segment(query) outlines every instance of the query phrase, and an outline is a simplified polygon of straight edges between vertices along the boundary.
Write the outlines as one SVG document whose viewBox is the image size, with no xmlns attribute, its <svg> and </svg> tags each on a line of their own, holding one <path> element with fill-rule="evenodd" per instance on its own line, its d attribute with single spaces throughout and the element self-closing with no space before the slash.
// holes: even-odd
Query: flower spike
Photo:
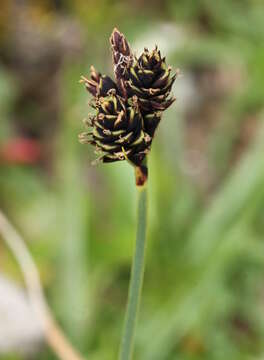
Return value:
<svg viewBox="0 0 264 360">
<path fill-rule="evenodd" d="M 146 47 L 139 58 L 134 57 L 128 42 L 123 34 L 116 27 L 109 38 L 112 52 L 115 82 L 108 76 L 97 72 L 92 65 L 89 78 L 82 77 L 81 81 L 93 98 L 90 105 L 95 109 L 95 114 L 89 116 L 85 123 L 89 130 L 80 135 L 80 142 L 94 145 L 99 156 L 99 161 L 105 162 L 128 161 L 143 171 L 143 164 L 146 156 L 150 150 L 154 135 L 164 112 L 176 100 L 170 93 L 178 71 L 172 76 L 172 68 L 166 64 L 165 58 L 161 56 L 157 46 L 150 52 Z M 142 179 L 146 177 L 147 169 L 142 174 Z"/>
</svg>

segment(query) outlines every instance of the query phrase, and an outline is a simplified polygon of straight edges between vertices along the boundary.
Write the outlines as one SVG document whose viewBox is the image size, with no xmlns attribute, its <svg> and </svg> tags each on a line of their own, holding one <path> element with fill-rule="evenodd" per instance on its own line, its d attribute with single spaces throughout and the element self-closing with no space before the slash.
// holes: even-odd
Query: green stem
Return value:
<svg viewBox="0 0 264 360">
<path fill-rule="evenodd" d="M 129 286 L 129 291 L 124 330 L 120 349 L 119 360 L 131 360 L 134 346 L 134 340 L 137 318 L 141 294 L 144 271 L 144 265 L 146 241 L 147 206 L 147 189 L 146 184 L 142 187 L 137 187 L 138 191 L 137 225 L 137 230 L 135 250 L 131 273 L 130 285 Z"/>
</svg>

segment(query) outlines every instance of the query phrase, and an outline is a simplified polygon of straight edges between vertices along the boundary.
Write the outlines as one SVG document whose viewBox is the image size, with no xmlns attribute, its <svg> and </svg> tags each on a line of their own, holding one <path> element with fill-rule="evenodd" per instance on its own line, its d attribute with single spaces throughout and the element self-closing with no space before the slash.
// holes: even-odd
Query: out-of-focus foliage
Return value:
<svg viewBox="0 0 264 360">
<path fill-rule="evenodd" d="M 135 360 L 219 360 L 224 358 L 234 360 L 262 359 L 264 351 L 264 213 L 264 86 L 264 3 L 260 0 L 209 0 L 101 1 L 25 1 L 26 8 L 11 8 L 10 2 L 4 0 L 0 21 L 0 206 L 9 216 L 27 240 L 40 271 L 44 288 L 53 311 L 74 344 L 91 360 L 116 360 L 124 314 L 135 233 L 135 188 L 132 168 L 127 164 L 89 166 L 94 157 L 91 149 L 78 143 L 77 136 L 82 129 L 81 119 L 87 115 L 89 96 L 78 82 L 81 74 L 86 75 L 92 63 L 112 77 L 108 39 L 113 27 L 117 25 L 133 44 L 147 46 L 160 41 L 171 65 L 182 72 L 173 89 L 178 102 L 164 115 L 150 155 L 148 254 L 142 302 L 137 336 Z M 27 163 L 3 155 L 3 150 L 11 140 L 22 138 L 36 142 L 41 150 L 34 163 Z M 0 247 L 1 271 L 22 285 L 21 276 L 12 256 L 1 242 Z M 50 360 L 55 357 L 43 346 L 32 358 Z M 23 359 L 14 348 L 11 355 L 0 355 L 4 359 Z"/>
</svg>

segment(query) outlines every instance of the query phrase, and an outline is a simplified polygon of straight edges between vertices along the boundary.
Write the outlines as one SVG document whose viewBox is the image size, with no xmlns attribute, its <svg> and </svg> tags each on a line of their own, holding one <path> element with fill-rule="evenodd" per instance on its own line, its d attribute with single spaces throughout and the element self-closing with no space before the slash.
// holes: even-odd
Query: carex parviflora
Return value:
<svg viewBox="0 0 264 360">
<path fill-rule="evenodd" d="M 156 46 L 154 50 L 150 51 L 146 48 L 138 58 L 132 53 L 131 48 L 124 35 L 115 28 L 110 38 L 115 79 L 100 73 L 92 66 L 89 79 L 83 76 L 81 80 L 92 97 L 90 104 L 95 111 L 85 121 L 88 130 L 80 134 L 80 142 L 94 145 L 99 156 L 97 161 L 110 162 L 127 160 L 142 172 L 143 180 L 137 180 L 145 182 L 147 175 L 147 169 L 144 165 L 145 159 L 150 150 L 152 141 L 163 113 L 175 100 L 171 93 L 172 86 L 178 74 L 178 69 L 173 75 L 171 66 L 167 66 L 166 61 Z"/>
</svg>

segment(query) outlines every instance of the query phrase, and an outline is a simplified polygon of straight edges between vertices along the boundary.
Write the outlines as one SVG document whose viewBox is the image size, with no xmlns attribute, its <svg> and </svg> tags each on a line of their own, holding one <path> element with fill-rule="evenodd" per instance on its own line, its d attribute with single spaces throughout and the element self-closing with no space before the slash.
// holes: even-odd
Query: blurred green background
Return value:
<svg viewBox="0 0 264 360">
<path fill-rule="evenodd" d="M 127 163 L 92 166 L 93 148 L 78 144 L 78 133 L 83 131 L 82 119 L 87 116 L 89 95 L 78 82 L 81 75 L 88 75 L 92 63 L 99 70 L 112 76 L 109 37 L 114 26 L 123 31 L 138 56 L 144 47 L 153 48 L 157 42 L 169 64 L 182 70 L 173 90 L 178 100 L 164 115 L 150 154 L 149 215 L 147 262 L 134 359 L 143 360 L 239 360 L 260 360 L 264 358 L 264 43 L 264 4 L 262 0 L 137 0 L 133 1 L 109 0 L 27 0 L 23 1 L 1 0 L 0 21 L 0 201 L 1 207 L 25 238 L 39 269 L 45 293 L 53 313 L 74 345 L 90 360 L 109 360 L 117 358 L 127 296 L 130 267 L 135 235 L 136 194 L 133 170 Z M 8 347 L 3 346 L 8 339 L 1 302 L 9 303 L 9 312 L 16 314 L 15 300 L 8 299 L 8 294 L 0 290 L 0 358 L 5 360 L 36 359 L 56 359 L 44 344 L 35 344 L 33 339 L 24 344 L 19 337 Z M 0 276 L 16 287 L 23 288 L 23 278 L 11 252 L 0 241 Z M 23 323 L 26 334 L 27 321 Z"/>
</svg>

